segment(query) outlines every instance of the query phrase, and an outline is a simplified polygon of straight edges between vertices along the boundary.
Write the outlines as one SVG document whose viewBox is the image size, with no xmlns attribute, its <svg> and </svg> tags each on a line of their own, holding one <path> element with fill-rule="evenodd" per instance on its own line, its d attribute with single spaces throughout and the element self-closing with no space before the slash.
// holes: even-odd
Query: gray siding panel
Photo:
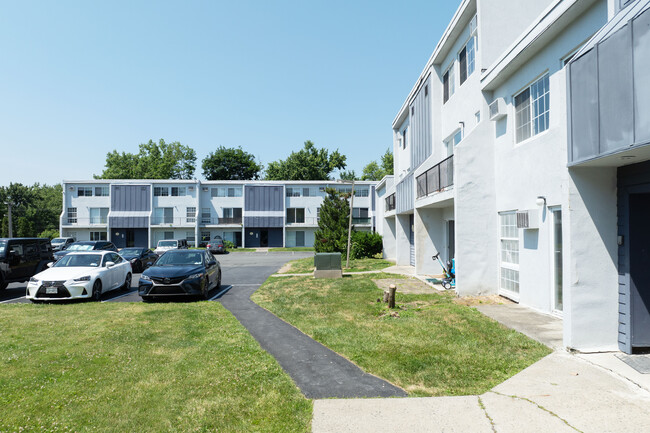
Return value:
<svg viewBox="0 0 650 433">
<path fill-rule="evenodd" d="M 633 29 L 634 84 L 635 134 L 635 140 L 637 143 L 650 141 L 650 12 L 646 11 L 634 20 Z"/>
<path fill-rule="evenodd" d="M 411 143 L 412 148 L 411 155 L 411 168 L 414 170 L 426 160 L 432 153 L 431 105 L 431 82 L 430 75 L 423 84 L 409 108 L 411 117 L 410 118 Z"/>
<path fill-rule="evenodd" d="M 284 217 L 244 217 L 244 226 L 247 227 L 267 228 L 274 227 L 283 227 L 284 223 Z"/>
<path fill-rule="evenodd" d="M 113 228 L 149 228 L 149 217 L 142 216 L 136 217 L 124 217 L 110 217 L 109 225 Z"/>
<path fill-rule="evenodd" d="M 284 188 L 281 186 L 245 186 L 245 211 L 284 211 Z"/>
<path fill-rule="evenodd" d="M 414 209 L 414 189 L 413 174 L 411 174 L 404 179 L 396 186 L 396 213 L 402 213 L 410 211 Z"/>
<path fill-rule="evenodd" d="M 151 211 L 151 189 L 150 185 L 111 185 L 111 211 Z"/>
<path fill-rule="evenodd" d="M 599 144 L 598 117 L 598 100 L 597 53 L 594 49 L 571 64 L 570 69 L 571 112 L 572 150 L 572 160 L 576 161 L 588 158 L 598 154 Z"/>
</svg>

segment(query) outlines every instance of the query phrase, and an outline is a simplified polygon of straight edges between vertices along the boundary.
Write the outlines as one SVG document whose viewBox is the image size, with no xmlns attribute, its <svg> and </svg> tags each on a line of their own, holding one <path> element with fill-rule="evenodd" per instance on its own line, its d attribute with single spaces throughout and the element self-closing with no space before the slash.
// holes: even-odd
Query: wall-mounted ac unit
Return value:
<svg viewBox="0 0 650 433">
<path fill-rule="evenodd" d="M 188 189 L 189 191 L 193 191 L 194 189 L 194 187 L 193 186 L 189 186 Z"/>
<path fill-rule="evenodd" d="M 208 192 L 209 189 L 207 187 L 203 187 L 202 190 L 204 192 Z"/>
<path fill-rule="evenodd" d="M 539 225 L 538 210 L 526 210 L 524 211 L 516 211 L 517 228 L 526 229 L 539 229 Z"/>
<path fill-rule="evenodd" d="M 496 98 L 489 106 L 489 117 L 491 121 L 495 121 L 500 119 L 506 116 L 506 106 L 504 98 Z"/>
</svg>

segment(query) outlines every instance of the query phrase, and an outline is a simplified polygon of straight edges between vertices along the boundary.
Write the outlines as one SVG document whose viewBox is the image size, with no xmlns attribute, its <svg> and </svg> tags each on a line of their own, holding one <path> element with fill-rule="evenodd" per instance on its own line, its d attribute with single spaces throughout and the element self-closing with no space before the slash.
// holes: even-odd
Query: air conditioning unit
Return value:
<svg viewBox="0 0 650 433">
<path fill-rule="evenodd" d="M 492 102 L 489 106 L 489 117 L 491 121 L 495 121 L 500 119 L 506 116 L 506 106 L 504 98 L 498 98 Z"/>
<path fill-rule="evenodd" d="M 526 229 L 539 229 L 539 219 L 537 210 L 516 211 L 517 228 Z"/>
<path fill-rule="evenodd" d="M 204 192 L 208 192 L 209 188 L 207 187 L 203 187 L 202 190 Z"/>
<path fill-rule="evenodd" d="M 188 189 L 189 191 L 193 191 L 194 189 L 194 187 L 193 186 L 189 186 Z"/>
</svg>

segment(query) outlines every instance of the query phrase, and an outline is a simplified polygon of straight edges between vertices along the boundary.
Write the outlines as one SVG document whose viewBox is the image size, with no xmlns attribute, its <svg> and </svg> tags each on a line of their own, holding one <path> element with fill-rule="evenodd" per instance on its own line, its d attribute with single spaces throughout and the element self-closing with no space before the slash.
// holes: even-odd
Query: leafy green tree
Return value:
<svg viewBox="0 0 650 433">
<path fill-rule="evenodd" d="M 292 152 L 286 160 L 280 160 L 269 163 L 266 172 L 266 180 L 329 180 L 331 172 L 336 169 L 343 170 L 346 166 L 346 156 L 342 155 L 336 150 L 330 154 L 327 149 L 323 148 L 317 149 L 312 141 L 305 141 L 304 148 L 297 152 Z"/>
<path fill-rule="evenodd" d="M 340 252 L 345 256 L 347 251 L 347 247 L 349 216 L 349 194 L 340 193 L 336 189 L 330 188 L 326 188 L 326 196 L 320 208 L 320 217 L 318 223 L 319 227 L 315 234 L 315 240 L 314 247 L 316 252 Z"/>
<path fill-rule="evenodd" d="M 356 175 L 356 174 L 354 170 L 349 170 L 351 171 L 342 171 L 340 174 L 340 179 L 345 180 L 360 180 Z"/>
<path fill-rule="evenodd" d="M 95 179 L 192 179 L 195 170 L 196 160 L 196 154 L 193 149 L 178 142 L 167 143 L 161 138 L 158 143 L 151 140 L 147 143 L 140 144 L 138 154 L 114 151 L 107 154 L 105 168 L 101 175 L 95 175 Z"/>
<path fill-rule="evenodd" d="M 47 229 L 43 231 L 37 236 L 40 238 L 48 238 L 51 240 L 59 236 L 59 230 L 55 229 Z"/>
<path fill-rule="evenodd" d="M 388 148 L 384 155 L 381 156 L 379 164 L 376 160 L 369 163 L 364 167 L 362 175 L 362 180 L 366 180 L 377 181 L 381 180 L 384 176 L 393 174 L 393 154 Z"/>
<path fill-rule="evenodd" d="M 215 152 L 211 152 L 202 162 L 203 174 L 207 180 L 250 180 L 259 179 L 263 166 L 255 161 L 255 156 L 247 152 L 243 151 L 241 147 L 235 148 L 228 148 L 221 146 Z"/>
<path fill-rule="evenodd" d="M 19 237 L 34 237 L 46 230 L 54 230 L 58 231 L 59 219 L 62 209 L 62 188 L 60 184 L 51 186 L 36 184 L 32 186 L 26 186 L 19 183 L 13 183 L 6 187 L 0 187 L 0 237 L 5 237 L 9 235 L 8 228 L 8 209 L 4 202 L 12 202 L 12 215 L 13 235 Z"/>
</svg>

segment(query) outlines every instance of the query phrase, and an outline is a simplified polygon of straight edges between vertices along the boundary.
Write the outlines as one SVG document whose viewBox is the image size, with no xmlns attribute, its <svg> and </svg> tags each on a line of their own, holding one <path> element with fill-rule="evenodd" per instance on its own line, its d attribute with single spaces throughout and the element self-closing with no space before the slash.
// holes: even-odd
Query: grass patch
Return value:
<svg viewBox="0 0 650 433">
<path fill-rule="evenodd" d="M 291 380 L 229 312 L 215 301 L 179 304 L 91 303 L 63 305 L 1 305 L 0 310 L 0 394 L 0 431 L 41 431 L 174 432 L 203 431 L 236 432 L 306 432 L 310 430 L 312 404 L 299 391 Z"/>
<path fill-rule="evenodd" d="M 292 252 L 290 251 L 297 252 L 313 252 L 315 251 L 313 247 L 287 247 L 283 248 L 270 248 L 269 251 L 272 252 Z"/>
<path fill-rule="evenodd" d="M 375 271 L 387 268 L 395 264 L 387 260 L 372 258 L 366 258 L 362 259 L 354 259 L 350 260 L 350 268 L 345 268 L 345 259 L 342 259 L 343 272 L 352 272 Z M 308 257 L 289 262 L 287 267 L 284 268 L 282 273 L 310 273 L 314 271 L 314 257 Z"/>
<path fill-rule="evenodd" d="M 354 362 L 367 372 L 377 375 L 403 388 L 412 396 L 470 395 L 483 393 L 550 353 L 548 348 L 488 318 L 473 308 L 455 304 L 451 294 L 397 295 L 397 308 L 389 311 L 384 303 L 375 302 L 383 295 L 370 278 L 395 278 L 395 275 L 370 274 L 352 276 L 337 280 L 315 279 L 308 277 L 290 277 L 279 279 L 270 279 L 253 295 L 252 299 L 323 344 Z"/>
<path fill-rule="evenodd" d="M 235 252 L 233 253 L 240 252 L 254 252 L 257 250 L 253 248 L 241 248 L 241 247 L 239 248 L 227 249 L 227 252 L 230 253 Z"/>
</svg>

